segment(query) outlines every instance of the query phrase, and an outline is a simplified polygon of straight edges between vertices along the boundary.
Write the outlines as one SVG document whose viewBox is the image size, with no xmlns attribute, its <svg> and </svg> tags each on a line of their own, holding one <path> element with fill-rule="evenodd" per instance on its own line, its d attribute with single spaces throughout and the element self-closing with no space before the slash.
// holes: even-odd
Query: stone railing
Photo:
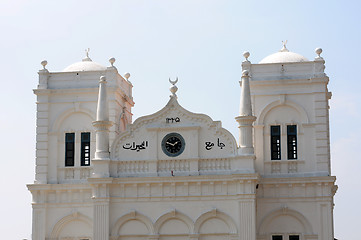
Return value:
<svg viewBox="0 0 361 240">
<path fill-rule="evenodd" d="M 86 181 L 88 177 L 90 177 L 91 171 L 92 173 L 92 169 L 93 168 L 84 166 L 85 167 L 68 167 L 58 168 L 58 179 L 59 183 L 74 182 L 72 181 L 81 182 Z"/>
<path fill-rule="evenodd" d="M 178 160 L 164 160 L 158 161 L 158 167 L 157 165 L 158 172 L 169 172 L 173 171 L 178 172 L 189 172 L 190 170 L 190 161 L 188 160 L 180 160 L 176 159 Z"/>
<path fill-rule="evenodd" d="M 217 172 L 231 171 L 231 161 L 233 160 L 220 158 L 218 159 L 175 159 L 167 160 L 149 161 L 145 160 L 123 161 L 112 162 L 117 164 L 117 172 L 116 176 L 120 177 L 129 176 L 171 176 L 172 174 L 176 176 L 193 175 L 198 175 Z"/>
<path fill-rule="evenodd" d="M 148 173 L 149 171 L 149 162 L 147 161 L 119 161 L 118 164 L 118 174 L 119 176 L 126 175 L 137 174 L 141 174 Z"/>
<path fill-rule="evenodd" d="M 230 159 L 201 159 L 199 162 L 199 171 L 218 171 L 231 170 L 231 163 Z"/>
<path fill-rule="evenodd" d="M 265 174 L 277 174 L 294 173 L 298 173 L 303 171 L 303 169 L 304 161 L 300 160 L 274 160 L 270 161 L 265 161 Z"/>
</svg>

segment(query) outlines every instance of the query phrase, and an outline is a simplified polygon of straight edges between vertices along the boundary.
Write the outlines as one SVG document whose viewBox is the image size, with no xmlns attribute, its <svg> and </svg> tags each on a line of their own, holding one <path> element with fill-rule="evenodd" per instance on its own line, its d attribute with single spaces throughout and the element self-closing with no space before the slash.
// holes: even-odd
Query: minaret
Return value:
<svg viewBox="0 0 361 240">
<path fill-rule="evenodd" d="M 235 119 L 239 124 L 239 134 L 240 132 L 239 139 L 240 153 L 245 154 L 252 155 L 254 154 L 253 139 L 253 123 L 256 119 L 256 117 L 252 115 L 251 95 L 250 94 L 249 78 L 250 78 L 248 69 L 242 72 L 242 80 L 240 83 L 242 87 L 241 93 L 240 108 L 240 115 Z M 245 51 L 244 55 L 246 59 L 245 62 L 249 63 L 248 59 L 249 53 Z"/>
<path fill-rule="evenodd" d="M 106 79 L 103 75 L 102 77 L 101 75 L 99 83 L 99 93 L 98 97 L 97 110 L 96 121 L 93 122 L 93 126 L 95 127 L 96 131 L 96 149 L 94 159 L 92 160 L 93 166 L 93 177 L 100 178 L 105 177 L 109 177 L 109 164 L 110 160 L 109 145 L 109 129 L 112 125 L 112 122 L 109 121 L 108 104 L 107 100 Z"/>
</svg>

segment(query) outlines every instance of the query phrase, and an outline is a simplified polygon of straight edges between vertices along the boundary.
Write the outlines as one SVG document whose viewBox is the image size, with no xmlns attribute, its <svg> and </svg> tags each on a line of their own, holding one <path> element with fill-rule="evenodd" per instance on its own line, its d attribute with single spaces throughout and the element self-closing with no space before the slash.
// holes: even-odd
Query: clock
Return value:
<svg viewBox="0 0 361 240">
<path fill-rule="evenodd" d="M 163 139 L 161 145 L 163 151 L 167 156 L 174 157 L 179 156 L 184 150 L 185 146 L 185 142 L 183 138 L 180 134 L 176 133 L 168 133 Z"/>
</svg>

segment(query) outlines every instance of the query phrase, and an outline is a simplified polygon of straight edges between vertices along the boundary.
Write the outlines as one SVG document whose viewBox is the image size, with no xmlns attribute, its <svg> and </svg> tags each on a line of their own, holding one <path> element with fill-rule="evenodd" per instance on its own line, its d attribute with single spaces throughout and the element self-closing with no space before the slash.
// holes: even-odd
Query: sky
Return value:
<svg viewBox="0 0 361 240">
<path fill-rule="evenodd" d="M 0 105 L 3 113 L 0 118 L 2 169 L 0 176 L 1 191 L 0 208 L 0 231 L 3 239 L 31 239 L 31 196 L 25 185 L 34 182 L 36 97 L 31 90 L 37 87 L 40 62 L 47 59 L 49 71 L 60 71 L 69 65 L 82 59 L 86 48 L 90 48 L 90 57 L 96 62 L 108 66 L 108 58 L 116 58 L 115 65 L 120 73 L 131 72 L 130 81 L 134 84 L 133 95 L 136 104 L 133 110 L 134 118 L 153 113 L 163 107 L 169 99 L 169 78 L 179 78 L 177 95 L 180 104 L 190 111 L 204 113 L 222 122 L 223 126 L 238 137 L 237 124 L 234 118 L 238 114 L 240 91 L 239 83 L 241 72 L 242 52 L 250 51 L 249 60 L 254 63 L 279 50 L 284 40 L 288 40 L 287 48 L 312 60 L 316 55 L 313 50 L 320 46 L 323 50 L 322 56 L 326 62 L 326 73 L 330 78 L 329 89 L 333 94 L 330 104 L 330 114 L 332 175 L 336 175 L 339 188 L 335 197 L 334 219 L 335 237 L 339 239 L 358 239 L 361 193 L 361 157 L 358 144 L 361 133 L 361 101 L 360 94 L 361 86 L 358 65 L 360 54 L 361 24 L 360 5 L 359 1 L 299 1 L 185 0 L 181 1 L 163 0 L 104 1 L 84 0 L 70 1 L 0 0 L 0 62 L 2 78 L 1 84 L 3 91 L 0 95 Z"/>
</svg>

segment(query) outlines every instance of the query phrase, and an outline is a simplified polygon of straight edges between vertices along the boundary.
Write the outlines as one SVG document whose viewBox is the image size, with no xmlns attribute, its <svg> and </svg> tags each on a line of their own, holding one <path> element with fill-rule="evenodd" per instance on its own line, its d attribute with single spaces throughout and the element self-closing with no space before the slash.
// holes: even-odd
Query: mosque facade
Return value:
<svg viewBox="0 0 361 240">
<path fill-rule="evenodd" d="M 36 172 L 34 183 L 27 185 L 33 197 L 32 240 L 263 240 L 333 240 L 333 218 L 334 196 L 337 189 L 336 178 L 331 175 L 330 160 L 329 101 L 331 94 L 328 89 L 329 78 L 324 72 L 325 62 L 321 55 L 323 49 L 317 48 L 315 60 L 309 60 L 301 55 L 289 51 L 284 45 L 281 50 L 254 64 L 248 60 L 250 54 L 245 52 L 242 67 L 239 116 L 235 119 L 239 126 L 238 140 L 217 121 L 204 114 L 194 113 L 182 107 L 177 96 L 177 80 L 171 82 L 169 102 L 156 113 L 132 121 L 132 108 L 134 104 L 129 72 L 122 76 L 114 65 L 115 59 L 111 58 L 109 67 L 105 67 L 91 60 L 88 55 L 80 62 L 72 64 L 61 72 L 49 72 L 46 61 L 42 61 L 43 69 L 39 71 L 39 86 L 33 91 L 37 97 Z"/>
</svg>

